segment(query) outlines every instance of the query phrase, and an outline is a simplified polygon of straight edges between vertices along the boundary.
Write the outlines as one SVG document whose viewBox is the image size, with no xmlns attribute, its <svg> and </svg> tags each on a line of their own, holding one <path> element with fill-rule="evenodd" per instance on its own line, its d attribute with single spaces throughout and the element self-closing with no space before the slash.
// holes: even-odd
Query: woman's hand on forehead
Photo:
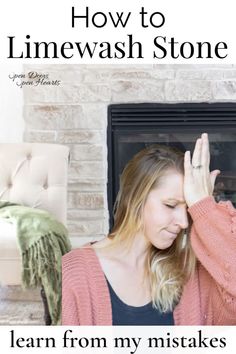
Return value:
<svg viewBox="0 0 236 354">
<path fill-rule="evenodd" d="M 220 171 L 216 170 L 210 172 L 209 168 L 210 164 L 210 155 L 208 135 L 204 132 L 199 139 L 197 139 L 191 160 L 190 150 L 185 152 L 184 167 L 185 172 L 184 179 L 184 194 L 187 205 L 190 207 L 202 199 L 208 196 L 211 196 L 213 192 L 216 178 Z"/>
</svg>

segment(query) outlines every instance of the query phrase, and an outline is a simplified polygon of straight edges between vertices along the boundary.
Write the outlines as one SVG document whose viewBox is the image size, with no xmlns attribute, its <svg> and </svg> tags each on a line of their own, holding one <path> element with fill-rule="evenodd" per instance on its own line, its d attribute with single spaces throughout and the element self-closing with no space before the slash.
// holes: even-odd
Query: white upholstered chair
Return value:
<svg viewBox="0 0 236 354">
<path fill-rule="evenodd" d="M 47 210 L 55 216 L 62 223 L 66 224 L 67 201 L 67 177 L 69 150 L 68 147 L 54 144 L 34 143 L 10 143 L 8 144 L 0 144 L 0 200 L 5 200 L 36 208 Z M 10 224 L 6 220 L 0 219 L 0 285 L 19 285 L 21 282 L 21 260 L 17 244 L 16 231 L 14 225 Z"/>
</svg>

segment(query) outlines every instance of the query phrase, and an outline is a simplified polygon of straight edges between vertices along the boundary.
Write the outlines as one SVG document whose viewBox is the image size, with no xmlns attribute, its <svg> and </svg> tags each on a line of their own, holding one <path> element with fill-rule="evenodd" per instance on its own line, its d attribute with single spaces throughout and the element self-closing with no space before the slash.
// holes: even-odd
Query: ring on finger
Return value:
<svg viewBox="0 0 236 354">
<path fill-rule="evenodd" d="M 202 165 L 197 165 L 195 166 L 191 166 L 195 169 L 199 169 L 203 167 Z"/>
</svg>

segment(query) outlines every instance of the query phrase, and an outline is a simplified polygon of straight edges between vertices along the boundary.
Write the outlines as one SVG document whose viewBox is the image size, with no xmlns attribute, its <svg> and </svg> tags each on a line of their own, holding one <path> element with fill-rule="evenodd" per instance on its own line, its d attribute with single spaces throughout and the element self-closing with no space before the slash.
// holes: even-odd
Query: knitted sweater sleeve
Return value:
<svg viewBox="0 0 236 354">
<path fill-rule="evenodd" d="M 207 197 L 190 207 L 189 212 L 193 221 L 190 237 L 191 237 L 191 243 L 196 256 L 202 265 L 210 274 L 214 280 L 222 295 L 222 300 L 228 302 L 236 302 L 236 211 L 231 203 L 232 202 L 224 202 L 216 203 L 213 197 Z"/>
<path fill-rule="evenodd" d="M 76 295 L 74 290 L 73 281 L 73 277 L 70 275 L 73 273 L 73 269 L 71 269 L 71 264 L 73 264 L 73 262 L 71 262 L 71 252 L 62 257 L 62 325 L 79 325 L 79 319 L 77 301 Z"/>
</svg>

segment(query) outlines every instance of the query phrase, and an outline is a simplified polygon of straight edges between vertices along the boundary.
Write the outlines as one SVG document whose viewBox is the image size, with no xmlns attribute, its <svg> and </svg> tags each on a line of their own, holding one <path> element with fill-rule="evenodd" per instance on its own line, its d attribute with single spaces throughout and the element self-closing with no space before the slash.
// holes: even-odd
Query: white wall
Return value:
<svg viewBox="0 0 236 354">
<path fill-rule="evenodd" d="M 23 140 L 24 121 L 23 120 L 23 93 L 21 88 L 17 86 L 8 77 L 10 73 L 14 72 L 19 74 L 23 72 L 23 67 L 21 63 L 6 64 L 0 63 L 0 143 L 7 142 L 22 142 Z"/>
</svg>

